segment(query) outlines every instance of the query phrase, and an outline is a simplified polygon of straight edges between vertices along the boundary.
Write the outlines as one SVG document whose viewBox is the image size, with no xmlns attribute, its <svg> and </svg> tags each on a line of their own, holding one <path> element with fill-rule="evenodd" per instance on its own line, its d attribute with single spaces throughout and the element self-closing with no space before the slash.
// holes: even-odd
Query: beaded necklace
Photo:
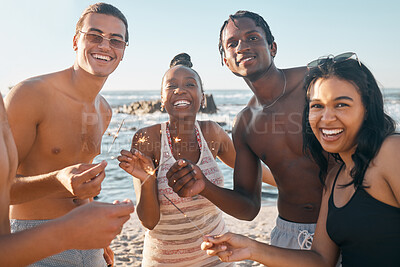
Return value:
<svg viewBox="0 0 400 267">
<path fill-rule="evenodd" d="M 173 153 L 172 142 L 170 133 L 169 128 L 169 122 L 167 122 L 166 125 L 166 133 L 168 141 L 169 146 L 171 150 L 171 153 Z M 196 125 L 195 126 L 195 130 L 196 138 L 201 152 L 202 148 L 202 145 L 200 136 L 199 131 Z"/>
</svg>

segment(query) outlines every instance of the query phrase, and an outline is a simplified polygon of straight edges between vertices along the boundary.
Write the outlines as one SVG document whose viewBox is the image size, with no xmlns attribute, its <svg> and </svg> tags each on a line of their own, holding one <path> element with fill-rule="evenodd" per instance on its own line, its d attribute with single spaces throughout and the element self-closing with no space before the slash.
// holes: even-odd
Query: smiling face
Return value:
<svg viewBox="0 0 400 267">
<path fill-rule="evenodd" d="M 365 110 L 361 97 L 356 87 L 351 83 L 335 77 L 325 79 L 318 79 L 310 89 L 309 118 L 310 125 L 314 134 L 325 151 L 332 153 L 353 153 L 355 149 L 357 136 L 364 120 Z"/>
<path fill-rule="evenodd" d="M 276 44 L 269 45 L 266 39 L 265 33 L 263 29 L 255 24 L 255 23 L 252 19 L 244 17 L 242 18 L 234 19 L 234 23 L 231 19 L 227 24 L 222 36 L 222 43 L 224 51 L 224 61 L 227 66 L 235 75 L 246 78 L 253 79 L 257 79 L 262 74 L 266 72 L 273 61 L 273 57 L 276 53 Z"/>
<path fill-rule="evenodd" d="M 125 49 L 118 49 L 111 46 L 108 40 L 103 39 L 103 41 L 99 44 L 90 42 L 83 33 L 79 33 L 74 36 L 73 46 L 77 53 L 75 65 L 89 73 L 101 77 L 106 77 L 116 69 L 122 59 Z M 90 13 L 85 19 L 81 31 L 84 32 L 98 34 L 108 38 L 113 38 L 123 40 L 124 42 L 126 29 L 124 23 L 119 19 L 113 16 L 109 15 L 94 13 Z"/>
<path fill-rule="evenodd" d="M 169 69 L 163 77 L 162 88 L 162 100 L 167 111 L 172 116 L 183 117 L 189 115 L 194 115 L 198 112 L 203 97 L 200 80 L 197 74 L 190 68 L 183 66 L 176 66 Z"/>
</svg>

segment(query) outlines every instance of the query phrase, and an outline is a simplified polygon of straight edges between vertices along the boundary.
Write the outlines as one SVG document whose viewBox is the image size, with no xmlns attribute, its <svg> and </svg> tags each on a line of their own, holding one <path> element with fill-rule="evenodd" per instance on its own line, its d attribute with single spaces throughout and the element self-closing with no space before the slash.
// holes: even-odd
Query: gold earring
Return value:
<svg viewBox="0 0 400 267">
<path fill-rule="evenodd" d="M 164 109 L 165 105 L 163 101 L 161 104 L 160 110 L 163 111 L 164 111 Z"/>
</svg>

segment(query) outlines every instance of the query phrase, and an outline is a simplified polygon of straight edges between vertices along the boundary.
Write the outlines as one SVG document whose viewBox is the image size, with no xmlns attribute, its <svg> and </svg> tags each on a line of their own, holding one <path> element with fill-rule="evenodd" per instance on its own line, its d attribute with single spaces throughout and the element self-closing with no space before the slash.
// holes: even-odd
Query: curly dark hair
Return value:
<svg viewBox="0 0 400 267">
<path fill-rule="evenodd" d="M 366 111 L 365 118 L 356 138 L 356 149 L 352 157 L 355 164 L 350 173 L 353 180 L 344 186 L 349 186 L 353 184 L 355 188 L 360 187 L 364 187 L 363 182 L 365 173 L 371 161 L 377 154 L 385 138 L 390 135 L 394 134 L 396 125 L 393 119 L 385 113 L 382 94 L 373 75 L 366 66 L 357 60 L 351 59 L 339 62 L 334 62 L 332 58 L 325 60 L 323 65 L 310 69 L 305 79 L 306 103 L 303 114 L 303 151 L 307 154 L 311 156 L 320 167 L 320 171 L 319 178 L 324 185 L 327 173 L 328 161 L 321 146 L 311 129 L 308 116 L 310 99 L 309 95 L 310 89 L 318 79 L 326 79 L 334 77 L 351 82 L 356 88 L 361 96 L 362 102 Z M 329 153 L 338 161 L 342 162 L 339 154 Z"/>
<path fill-rule="evenodd" d="M 218 46 L 221 58 L 221 62 L 223 66 L 224 64 L 223 59 L 225 51 L 224 51 L 222 38 L 223 32 L 229 21 L 231 21 L 235 24 L 234 19 L 243 18 L 248 18 L 254 21 L 256 25 L 257 26 L 261 27 L 264 31 L 266 36 L 267 42 L 270 46 L 274 41 L 274 37 L 271 32 L 269 26 L 265 20 L 259 14 L 249 11 L 239 10 L 233 15 L 229 15 L 229 19 L 225 20 L 220 30 L 219 38 L 219 42 Z"/>
<path fill-rule="evenodd" d="M 181 53 L 174 56 L 174 57 L 171 61 L 169 67 L 171 68 L 180 65 L 184 66 L 191 69 L 198 77 L 200 82 L 200 87 L 202 93 L 203 91 L 203 84 L 200 76 L 197 72 L 196 70 L 192 69 L 193 65 L 193 64 L 191 61 L 191 56 L 186 53 Z"/>
</svg>

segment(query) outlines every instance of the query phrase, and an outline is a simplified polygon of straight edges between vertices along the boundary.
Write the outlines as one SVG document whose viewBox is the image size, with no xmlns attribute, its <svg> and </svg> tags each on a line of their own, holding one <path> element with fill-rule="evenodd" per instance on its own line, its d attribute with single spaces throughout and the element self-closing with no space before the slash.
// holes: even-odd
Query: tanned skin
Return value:
<svg viewBox="0 0 400 267">
<path fill-rule="evenodd" d="M 300 223 L 316 223 L 319 212 L 322 194 L 322 185 L 318 179 L 319 168 L 302 152 L 302 115 L 305 103 L 305 92 L 303 88 L 303 81 L 306 71 L 305 67 L 280 70 L 274 65 L 274 58 L 277 52 L 277 46 L 275 42 L 268 44 L 264 30 L 255 24 L 254 20 L 247 18 L 238 18 L 228 22 L 223 32 L 224 63 L 235 75 L 243 78 L 254 94 L 248 105 L 238 114 L 233 129 L 233 139 L 237 155 L 235 165 L 233 190 L 210 187 L 205 187 L 198 190 L 191 184 L 180 189 L 178 193 L 185 195 L 201 194 L 206 197 L 225 212 L 239 219 L 251 220 L 258 214 L 261 204 L 261 160 L 269 167 L 275 179 L 279 193 L 278 198 L 278 210 L 281 217 L 287 220 Z M 171 169 L 168 178 L 172 180 L 177 180 L 189 173 L 193 168 L 190 164 L 182 166 L 177 163 Z"/>
</svg>

